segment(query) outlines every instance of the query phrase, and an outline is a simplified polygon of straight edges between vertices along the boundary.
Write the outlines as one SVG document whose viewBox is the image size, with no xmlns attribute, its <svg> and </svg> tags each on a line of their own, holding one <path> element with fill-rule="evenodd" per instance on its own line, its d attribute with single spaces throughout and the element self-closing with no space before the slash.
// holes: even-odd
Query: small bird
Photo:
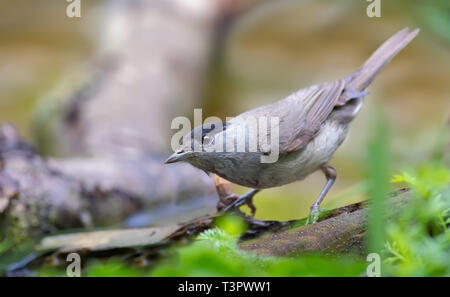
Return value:
<svg viewBox="0 0 450 297">
<path fill-rule="evenodd" d="M 301 180 L 320 168 L 326 178 L 326 183 L 317 199 L 311 207 L 307 223 L 314 223 L 318 220 L 320 204 L 337 178 L 337 171 L 328 163 L 334 153 L 347 136 L 349 124 L 359 111 L 367 94 L 366 89 L 377 75 L 392 59 L 398 53 L 417 36 L 419 29 L 410 32 L 407 27 L 394 35 L 382 44 L 356 72 L 342 79 L 315 85 L 302 89 L 279 101 L 243 113 L 223 124 L 219 123 L 205 124 L 199 126 L 183 137 L 180 148 L 166 160 L 166 164 L 184 160 L 206 172 L 214 173 L 232 182 L 252 189 L 230 204 L 225 210 L 239 207 L 244 204 L 250 204 L 255 194 L 262 189 L 280 186 Z M 231 151 L 217 150 L 217 142 L 221 140 L 221 145 L 226 146 L 226 133 L 237 129 L 250 117 L 259 118 L 278 118 L 278 158 L 276 162 L 268 163 L 261 162 L 261 156 L 270 154 L 270 150 L 258 145 L 256 151 L 249 151 L 249 133 L 256 133 L 251 129 L 246 129 L 246 151 Z M 231 146 L 237 146 L 234 141 Z M 269 135 L 272 130 L 267 130 Z"/>
</svg>

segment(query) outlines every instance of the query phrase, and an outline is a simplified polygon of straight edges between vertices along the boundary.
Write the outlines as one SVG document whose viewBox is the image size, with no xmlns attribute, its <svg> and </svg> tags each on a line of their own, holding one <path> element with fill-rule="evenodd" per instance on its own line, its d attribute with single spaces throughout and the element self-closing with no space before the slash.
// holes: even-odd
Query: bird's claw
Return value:
<svg viewBox="0 0 450 297">
<path fill-rule="evenodd" d="M 305 223 L 305 226 L 312 224 L 315 224 L 326 211 L 326 209 L 321 209 L 318 207 L 315 206 L 311 207 L 311 210 L 309 214 Z"/>
<path fill-rule="evenodd" d="M 256 211 L 256 208 L 253 203 L 253 195 L 242 195 L 237 199 L 223 209 L 224 212 L 227 212 L 233 209 L 237 209 L 241 206 L 245 204 L 250 208 L 253 217 Z"/>
</svg>

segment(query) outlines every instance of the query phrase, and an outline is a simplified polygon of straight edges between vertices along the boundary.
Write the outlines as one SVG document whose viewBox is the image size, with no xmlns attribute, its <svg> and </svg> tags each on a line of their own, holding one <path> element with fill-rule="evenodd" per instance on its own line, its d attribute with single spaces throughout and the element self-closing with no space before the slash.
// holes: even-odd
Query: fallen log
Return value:
<svg viewBox="0 0 450 297">
<path fill-rule="evenodd" d="M 333 210 L 323 219 L 316 224 L 305 226 L 304 219 L 286 228 L 273 232 L 269 232 L 256 238 L 242 241 L 239 245 L 241 249 L 262 255 L 281 256 L 288 256 L 306 253 L 320 252 L 324 254 L 365 253 L 365 242 L 364 238 L 367 224 L 367 219 L 368 203 L 358 203 L 346 206 Z M 389 206 L 390 210 L 386 219 L 392 218 L 402 210 L 411 198 L 411 192 L 405 188 L 392 194 L 393 197 L 388 198 L 386 202 Z"/>
<path fill-rule="evenodd" d="M 286 222 L 270 221 L 262 221 L 240 214 L 248 222 L 249 228 L 242 236 L 239 243 L 240 249 L 266 256 L 291 256 L 306 253 L 319 252 L 325 254 L 364 253 L 365 249 L 364 237 L 366 229 L 368 206 L 366 202 L 360 202 L 332 210 L 323 215 L 318 223 L 311 225 L 305 225 L 306 219 Z M 139 246 L 149 248 L 153 245 L 168 244 L 188 239 L 207 229 L 214 227 L 214 219 L 223 213 L 218 213 L 213 215 L 206 215 L 177 226 L 169 226 L 161 228 L 151 229 L 157 235 L 157 239 L 149 237 L 144 241 L 139 237 L 148 233 L 149 229 L 143 227 L 141 235 L 136 229 L 128 230 L 113 230 L 115 239 L 121 237 L 126 238 L 129 244 L 121 242 L 120 248 L 132 248 L 137 246 L 136 242 L 141 242 Z M 100 240 L 97 244 L 88 239 L 97 237 L 103 239 L 103 231 L 72 234 L 51 236 L 43 238 L 37 248 L 40 251 L 72 252 L 90 250 L 109 250 L 119 248 L 113 244 L 105 244 L 104 240 Z M 396 215 L 407 205 L 411 198 L 411 192 L 407 189 L 402 189 L 392 194 L 387 200 L 390 209 L 388 219 Z M 166 233 L 165 237 L 160 235 Z"/>
</svg>

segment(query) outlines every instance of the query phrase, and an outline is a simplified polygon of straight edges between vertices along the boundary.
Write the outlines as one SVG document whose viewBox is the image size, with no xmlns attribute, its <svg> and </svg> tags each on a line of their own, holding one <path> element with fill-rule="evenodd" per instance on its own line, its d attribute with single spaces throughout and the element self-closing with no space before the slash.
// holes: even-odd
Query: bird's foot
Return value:
<svg viewBox="0 0 450 297">
<path fill-rule="evenodd" d="M 253 196 L 258 192 L 256 191 L 252 191 L 245 193 L 223 209 L 224 213 L 232 210 L 233 209 L 237 209 L 241 206 L 245 204 L 246 205 L 250 208 L 252 216 L 254 216 L 256 211 L 256 207 L 253 203 Z"/>
<path fill-rule="evenodd" d="M 325 208 L 320 208 L 317 206 L 312 206 L 309 214 L 305 223 L 306 226 L 312 224 L 316 223 L 327 211 Z"/>
</svg>

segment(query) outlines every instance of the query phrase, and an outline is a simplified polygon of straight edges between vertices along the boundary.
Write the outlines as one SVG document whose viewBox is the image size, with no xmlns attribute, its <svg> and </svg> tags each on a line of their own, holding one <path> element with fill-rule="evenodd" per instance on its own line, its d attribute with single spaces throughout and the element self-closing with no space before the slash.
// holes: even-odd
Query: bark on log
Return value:
<svg viewBox="0 0 450 297">
<path fill-rule="evenodd" d="M 241 249 L 262 255 L 281 256 L 288 256 L 306 253 L 318 252 L 326 254 L 334 254 L 355 253 L 364 254 L 365 250 L 365 245 L 364 238 L 367 222 L 367 207 L 366 203 L 357 203 L 352 205 L 347 206 L 331 211 L 324 220 L 312 225 L 304 226 L 304 220 L 297 222 L 295 227 L 290 227 L 274 232 L 270 232 L 256 238 L 242 241 L 239 245 Z M 406 206 L 411 197 L 411 191 L 404 189 L 394 193 L 394 197 L 389 198 L 385 203 L 389 204 L 387 218 L 392 218 Z"/>
</svg>

